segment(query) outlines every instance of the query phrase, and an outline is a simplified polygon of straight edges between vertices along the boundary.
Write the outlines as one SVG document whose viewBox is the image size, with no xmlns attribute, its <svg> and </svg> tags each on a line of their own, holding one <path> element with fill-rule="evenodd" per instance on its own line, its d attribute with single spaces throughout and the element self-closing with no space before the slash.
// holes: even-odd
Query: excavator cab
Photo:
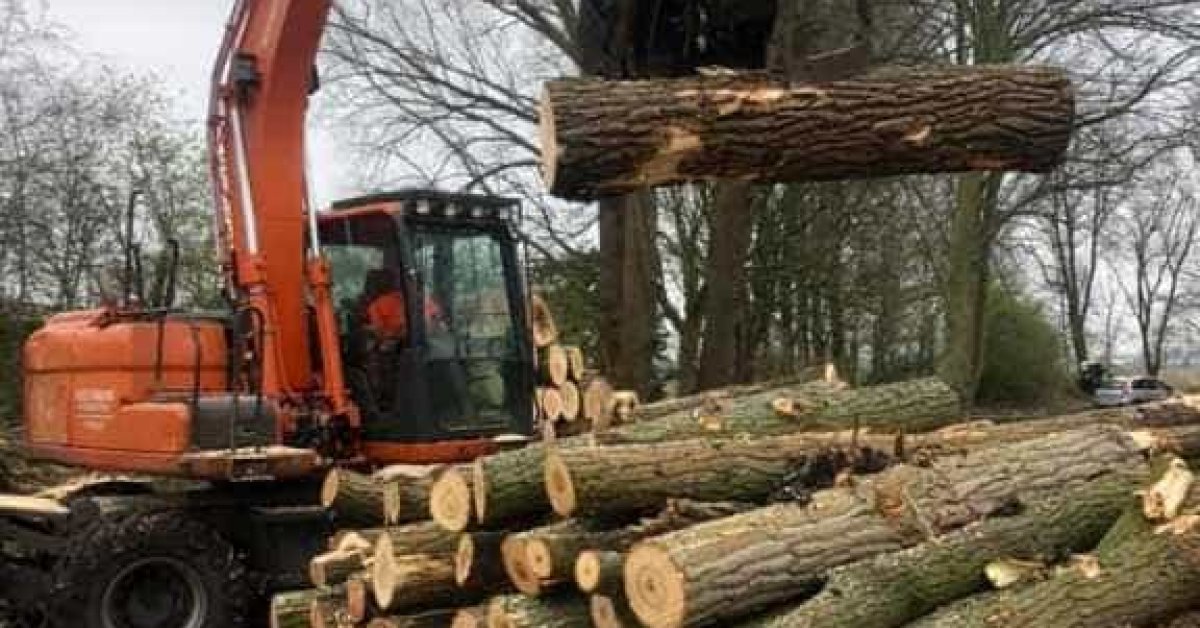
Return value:
<svg viewBox="0 0 1200 628">
<path fill-rule="evenodd" d="M 499 437 L 532 433 L 533 347 L 527 320 L 524 280 L 510 215 L 518 205 L 510 199 L 422 190 L 411 190 L 342 201 L 318 218 L 320 245 L 330 264 L 332 298 L 338 319 L 344 376 L 361 416 L 363 449 L 369 458 L 381 460 L 453 460 Z"/>
</svg>

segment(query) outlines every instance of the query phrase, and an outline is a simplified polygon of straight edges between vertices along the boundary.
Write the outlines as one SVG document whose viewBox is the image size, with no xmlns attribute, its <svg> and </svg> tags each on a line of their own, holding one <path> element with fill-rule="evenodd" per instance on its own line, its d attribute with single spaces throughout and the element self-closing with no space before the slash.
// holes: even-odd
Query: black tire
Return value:
<svg viewBox="0 0 1200 628">
<path fill-rule="evenodd" d="M 96 522 L 73 537 L 70 550 L 55 569 L 51 614 L 55 626 L 86 628 L 221 628 L 245 626 L 245 611 L 252 591 L 244 564 L 234 548 L 212 529 L 181 511 L 138 512 Z"/>
</svg>

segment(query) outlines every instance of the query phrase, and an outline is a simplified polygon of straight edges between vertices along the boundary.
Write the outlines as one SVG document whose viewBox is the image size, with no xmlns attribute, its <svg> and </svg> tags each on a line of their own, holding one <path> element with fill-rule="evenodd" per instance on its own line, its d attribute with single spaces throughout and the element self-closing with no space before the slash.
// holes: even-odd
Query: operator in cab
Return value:
<svg viewBox="0 0 1200 628">
<path fill-rule="evenodd" d="M 368 272 L 364 293 L 366 298 L 365 317 L 366 326 L 381 344 L 390 347 L 407 341 L 409 332 L 406 305 L 403 294 L 396 282 L 394 273 L 388 269 L 376 269 Z M 426 295 L 424 305 L 424 315 L 428 326 L 433 329 L 443 326 L 443 316 L 442 309 L 432 297 Z"/>
</svg>

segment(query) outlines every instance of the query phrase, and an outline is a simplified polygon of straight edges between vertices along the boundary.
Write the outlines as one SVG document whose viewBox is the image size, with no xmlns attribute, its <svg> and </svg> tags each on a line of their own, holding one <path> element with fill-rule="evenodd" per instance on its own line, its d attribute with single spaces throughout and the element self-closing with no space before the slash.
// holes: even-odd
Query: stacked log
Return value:
<svg viewBox="0 0 1200 628">
<path fill-rule="evenodd" d="M 771 628 L 793 626 L 1012 625 L 1071 625 L 1070 612 L 1136 625 L 1171 620 L 1196 603 L 1200 573 L 1189 552 L 1200 546 L 1194 476 L 1182 459 L 1200 455 L 1200 413 L 1187 403 L 1095 410 L 1054 417 L 1017 417 L 998 423 L 963 418 L 951 391 L 935 379 L 850 390 L 838 382 L 776 382 L 639 407 L 639 420 L 599 433 L 570 436 L 480 458 L 471 465 L 391 468 L 368 475 L 338 469 L 329 495 L 339 521 L 372 521 L 367 527 L 340 530 L 310 566 L 314 589 L 279 596 L 272 606 L 273 621 L 279 626 L 683 626 L 720 625 Z M 384 517 L 384 495 L 390 483 L 402 483 L 406 495 L 425 495 L 425 520 L 404 523 Z M 1162 591 L 1159 603 L 1144 601 L 1151 587 Z"/>
</svg>

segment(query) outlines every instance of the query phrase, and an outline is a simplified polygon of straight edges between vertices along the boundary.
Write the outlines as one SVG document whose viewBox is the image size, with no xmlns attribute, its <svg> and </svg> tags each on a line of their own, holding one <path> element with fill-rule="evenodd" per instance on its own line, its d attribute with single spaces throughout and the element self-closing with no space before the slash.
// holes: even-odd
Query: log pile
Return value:
<svg viewBox="0 0 1200 628">
<path fill-rule="evenodd" d="M 743 626 L 756 628 L 870 626 L 981 626 L 1162 625 L 1200 606 L 1200 493 L 1186 459 L 1200 456 L 1200 414 L 1189 400 L 994 423 L 963 418 L 951 392 L 934 379 L 857 389 L 825 383 L 776 382 L 636 408 L 640 420 L 601 433 L 567 437 L 481 458 L 475 464 L 383 469 L 370 476 L 337 469 L 326 484 L 327 501 L 346 526 L 312 562 L 313 589 L 277 596 L 271 609 L 275 626 L 423 626 L 494 627 Z M 383 495 L 390 491 L 425 500 L 424 514 L 386 512 Z"/>
</svg>

